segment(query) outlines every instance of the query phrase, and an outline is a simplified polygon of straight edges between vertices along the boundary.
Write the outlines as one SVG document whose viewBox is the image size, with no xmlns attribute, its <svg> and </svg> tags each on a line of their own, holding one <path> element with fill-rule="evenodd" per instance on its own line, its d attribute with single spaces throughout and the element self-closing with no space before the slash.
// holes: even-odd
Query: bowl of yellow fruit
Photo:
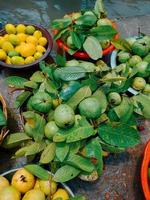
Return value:
<svg viewBox="0 0 150 200">
<path fill-rule="evenodd" d="M 52 38 L 48 31 L 44 28 L 42 26 L 29 24 L 6 24 L 4 28 L 0 32 L 0 66 L 5 67 L 18 69 L 22 68 L 26 68 L 37 65 L 39 62 L 46 59 L 50 53 L 53 45 Z"/>
<path fill-rule="evenodd" d="M 58 183 L 53 180 L 53 176 L 49 171 L 48 174 L 48 178 L 44 175 L 46 175 L 44 169 L 39 168 L 37 169 L 41 171 L 36 176 L 32 173 L 28 170 L 28 165 L 26 170 L 26 168 L 19 168 L 11 170 L 5 173 L 1 174 L 0 179 L 0 200 L 52 200 L 59 200 L 57 199 L 66 200 L 73 199 L 74 195 L 70 189 L 66 184 L 62 183 Z M 29 166 L 30 168 L 34 166 L 36 165 Z"/>
</svg>

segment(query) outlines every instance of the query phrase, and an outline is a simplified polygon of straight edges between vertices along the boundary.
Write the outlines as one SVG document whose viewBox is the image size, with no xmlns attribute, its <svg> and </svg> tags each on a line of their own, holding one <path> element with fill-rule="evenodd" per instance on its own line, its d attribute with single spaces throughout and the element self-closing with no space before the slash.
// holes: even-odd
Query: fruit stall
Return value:
<svg viewBox="0 0 150 200">
<path fill-rule="evenodd" d="M 110 18 L 103 1 L 97 0 L 92 4 L 91 8 L 78 10 L 63 15 L 58 19 L 53 19 L 47 29 L 43 26 L 28 22 L 12 23 L 4 23 L 0 33 L 0 148 L 1 152 L 0 159 L 0 200 L 48 200 L 109 200 L 113 199 L 120 200 L 135 200 L 150 199 L 149 182 L 150 172 L 149 168 L 150 156 L 150 128 L 150 109 L 149 105 L 150 101 L 150 28 L 149 24 L 150 16 L 144 16 L 114 19 Z"/>
</svg>

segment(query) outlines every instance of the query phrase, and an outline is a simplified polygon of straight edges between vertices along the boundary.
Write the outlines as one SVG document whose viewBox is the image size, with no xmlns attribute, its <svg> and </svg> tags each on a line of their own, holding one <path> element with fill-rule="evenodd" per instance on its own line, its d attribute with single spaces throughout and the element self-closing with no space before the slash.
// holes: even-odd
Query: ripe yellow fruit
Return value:
<svg viewBox="0 0 150 200">
<path fill-rule="evenodd" d="M 23 196 L 22 200 L 45 200 L 45 196 L 43 192 L 37 189 L 33 189 L 29 191 Z"/>
<path fill-rule="evenodd" d="M 0 47 L 1 49 L 2 45 L 6 40 L 5 41 L 4 37 L 0 36 Z"/>
<path fill-rule="evenodd" d="M 2 37 L 7 41 L 9 40 L 9 34 L 6 34 Z"/>
<path fill-rule="evenodd" d="M 20 48 L 20 53 L 22 57 L 26 57 L 34 55 L 34 54 L 36 50 L 36 48 L 34 44 L 30 43 L 26 44 L 23 45 L 23 43 Z"/>
<path fill-rule="evenodd" d="M 9 37 L 9 43 L 10 41 L 12 45 L 16 46 L 20 44 L 20 41 L 18 37 L 14 34 L 10 34 Z"/>
<path fill-rule="evenodd" d="M 20 41 L 21 42 L 25 42 L 27 37 L 28 36 L 24 33 L 18 33 L 17 36 Z"/>
<path fill-rule="evenodd" d="M 27 44 L 28 43 L 33 43 L 31 44 L 37 45 L 38 43 L 38 39 L 36 37 L 32 36 L 28 36 L 26 39 Z"/>
<path fill-rule="evenodd" d="M 35 58 L 32 56 L 30 56 L 25 59 L 25 64 L 27 64 L 31 63 L 35 61 Z"/>
<path fill-rule="evenodd" d="M 21 199 L 21 195 L 20 194 L 18 190 L 17 192 L 17 189 L 12 186 L 8 186 L 4 188 L 0 193 L 0 200 L 20 200 Z"/>
<path fill-rule="evenodd" d="M 46 50 L 43 46 L 39 45 L 36 46 L 36 51 L 38 52 L 45 53 L 46 51 Z"/>
<path fill-rule="evenodd" d="M 69 196 L 67 192 L 65 191 L 67 190 L 62 189 L 58 189 L 54 195 L 53 196 L 52 200 L 56 200 L 60 198 L 62 200 L 69 200 Z"/>
<path fill-rule="evenodd" d="M 16 52 L 20 53 L 21 49 L 21 45 L 17 46 L 16 45 L 15 50 Z"/>
<path fill-rule="evenodd" d="M 44 37 L 39 38 L 39 42 L 38 40 L 39 45 L 44 46 L 46 46 L 47 42 L 47 39 Z"/>
<path fill-rule="evenodd" d="M 7 64 L 11 64 L 11 59 L 8 55 L 5 61 L 6 63 Z"/>
<path fill-rule="evenodd" d="M 35 31 L 35 27 L 31 25 L 27 25 L 29 26 L 26 26 L 26 28 L 25 32 L 30 35 L 32 35 Z"/>
<path fill-rule="evenodd" d="M 20 192 L 22 193 L 26 193 L 27 192 L 33 188 L 35 183 L 35 179 L 33 175 L 23 168 L 20 169 L 13 175 L 11 184 Z"/>
<path fill-rule="evenodd" d="M 1 176 L 0 177 L 0 191 L 5 187 L 9 186 L 9 182 L 5 177 Z"/>
<path fill-rule="evenodd" d="M 6 60 L 7 56 L 6 52 L 2 49 L 0 49 L 0 60 Z"/>
<path fill-rule="evenodd" d="M 40 52 L 36 52 L 34 55 L 34 57 L 36 60 L 40 58 L 43 54 Z"/>
<path fill-rule="evenodd" d="M 37 179 L 34 186 L 34 189 L 40 189 L 39 179 Z"/>
<path fill-rule="evenodd" d="M 5 41 L 2 45 L 2 49 L 6 52 L 8 53 L 9 51 L 13 51 L 14 49 L 13 45 L 9 42 L 7 41 Z"/>
<path fill-rule="evenodd" d="M 35 37 L 38 39 L 42 37 L 42 32 L 38 30 L 36 30 L 33 35 Z"/>
<path fill-rule="evenodd" d="M 25 33 L 26 27 L 26 26 L 22 24 L 18 24 L 20 25 L 17 25 L 16 29 L 17 33 Z"/>
<path fill-rule="evenodd" d="M 9 34 L 15 34 L 16 33 L 16 29 L 14 25 L 12 24 L 6 24 L 5 27 L 6 32 Z"/>
<path fill-rule="evenodd" d="M 46 180 L 39 180 L 39 183 L 40 189 L 45 195 L 54 194 L 56 192 L 57 188 L 57 183 L 53 181 L 49 180 L 45 181 Z"/>
<path fill-rule="evenodd" d="M 13 56 L 11 59 L 11 63 L 15 65 L 24 65 L 24 59 L 20 56 Z"/>
</svg>

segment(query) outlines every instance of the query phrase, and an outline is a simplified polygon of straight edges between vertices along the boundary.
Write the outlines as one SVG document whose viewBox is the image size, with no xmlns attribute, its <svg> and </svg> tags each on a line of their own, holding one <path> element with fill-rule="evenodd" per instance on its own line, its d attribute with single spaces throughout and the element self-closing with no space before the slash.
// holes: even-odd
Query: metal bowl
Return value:
<svg viewBox="0 0 150 200">
<path fill-rule="evenodd" d="M 53 41 L 52 37 L 48 31 L 43 27 L 39 25 L 31 24 L 23 24 L 27 26 L 27 25 L 31 25 L 35 27 L 37 31 L 38 30 L 41 31 L 43 36 L 47 38 L 48 43 L 46 47 L 47 49 L 45 53 L 44 52 L 43 56 L 33 62 L 28 64 L 20 65 L 6 64 L 5 62 L 1 61 L 0 62 L 0 66 L 8 68 L 19 69 L 27 69 L 35 66 L 39 64 L 39 62 L 46 59 L 49 55 L 52 49 L 53 45 Z M 0 32 L 0 36 L 4 36 L 2 35 L 6 34 L 6 32 L 3 28 Z M 16 23 L 15 25 L 17 25 Z"/>
<path fill-rule="evenodd" d="M 7 171 L 7 172 L 2 173 L 1 176 L 3 176 L 7 178 L 9 181 L 11 179 L 14 173 L 20 169 L 22 168 L 15 168 L 17 169 L 12 169 Z M 70 188 L 64 183 L 59 183 L 59 185 L 67 191 L 70 197 L 74 197 L 74 195 Z M 49 174 L 51 174 L 50 171 Z"/>
</svg>

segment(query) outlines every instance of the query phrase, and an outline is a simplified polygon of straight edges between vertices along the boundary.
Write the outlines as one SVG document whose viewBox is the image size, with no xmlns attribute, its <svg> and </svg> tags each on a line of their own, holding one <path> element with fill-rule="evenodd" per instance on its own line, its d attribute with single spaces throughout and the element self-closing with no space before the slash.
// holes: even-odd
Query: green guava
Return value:
<svg viewBox="0 0 150 200">
<path fill-rule="evenodd" d="M 148 76 L 147 75 L 146 68 L 147 70 L 148 62 L 144 61 L 137 63 L 135 67 L 136 67 L 138 71 L 137 76 L 144 77 Z"/>
<path fill-rule="evenodd" d="M 101 114 L 101 106 L 100 101 L 97 100 L 97 99 L 93 97 L 88 97 L 90 98 L 87 98 L 80 103 L 79 106 L 79 111 L 81 115 L 86 117 L 88 119 L 97 119 Z"/>
<path fill-rule="evenodd" d="M 66 104 L 62 104 L 60 105 L 55 109 L 54 114 L 54 118 L 55 122 L 58 127 L 65 128 L 69 127 L 73 125 L 75 121 L 75 114 L 72 108 Z"/>
<path fill-rule="evenodd" d="M 103 50 L 104 49 L 105 49 L 109 47 L 111 43 L 110 44 L 110 40 L 103 40 L 99 42 L 101 43 L 100 44 Z"/>
<path fill-rule="evenodd" d="M 136 64 L 142 61 L 142 58 L 141 57 L 137 55 L 133 55 L 129 60 L 128 62 L 130 67 L 134 67 Z"/>
<path fill-rule="evenodd" d="M 32 101 L 31 105 L 33 108 L 34 109 L 37 111 L 44 113 L 48 113 L 52 107 L 52 99 L 47 93 L 43 92 L 38 92 L 32 97 Z"/>
<path fill-rule="evenodd" d="M 149 49 L 147 44 L 142 40 L 143 41 L 137 41 L 133 43 L 132 48 L 133 53 L 142 57 L 146 56 L 148 53 Z"/>
<path fill-rule="evenodd" d="M 56 121 L 51 121 L 47 123 L 45 127 L 45 136 L 49 139 L 53 139 L 53 136 L 57 133 L 59 129 L 55 122 Z"/>
<path fill-rule="evenodd" d="M 150 53 L 144 57 L 143 60 L 144 61 L 148 62 L 149 64 L 150 62 Z"/>
<path fill-rule="evenodd" d="M 131 56 L 130 53 L 124 51 L 120 51 L 118 54 L 118 61 L 121 63 L 125 63 L 129 60 Z"/>
<path fill-rule="evenodd" d="M 113 106 L 119 105 L 121 102 L 121 97 L 119 93 L 115 92 L 112 92 L 108 94 L 108 99 L 109 103 Z"/>
<path fill-rule="evenodd" d="M 143 90 L 145 88 L 146 84 L 146 82 L 144 78 L 140 77 L 135 77 L 132 84 L 132 87 L 137 90 Z"/>
<path fill-rule="evenodd" d="M 150 94 L 150 84 L 146 84 L 144 89 L 143 92 L 146 93 Z"/>
</svg>

